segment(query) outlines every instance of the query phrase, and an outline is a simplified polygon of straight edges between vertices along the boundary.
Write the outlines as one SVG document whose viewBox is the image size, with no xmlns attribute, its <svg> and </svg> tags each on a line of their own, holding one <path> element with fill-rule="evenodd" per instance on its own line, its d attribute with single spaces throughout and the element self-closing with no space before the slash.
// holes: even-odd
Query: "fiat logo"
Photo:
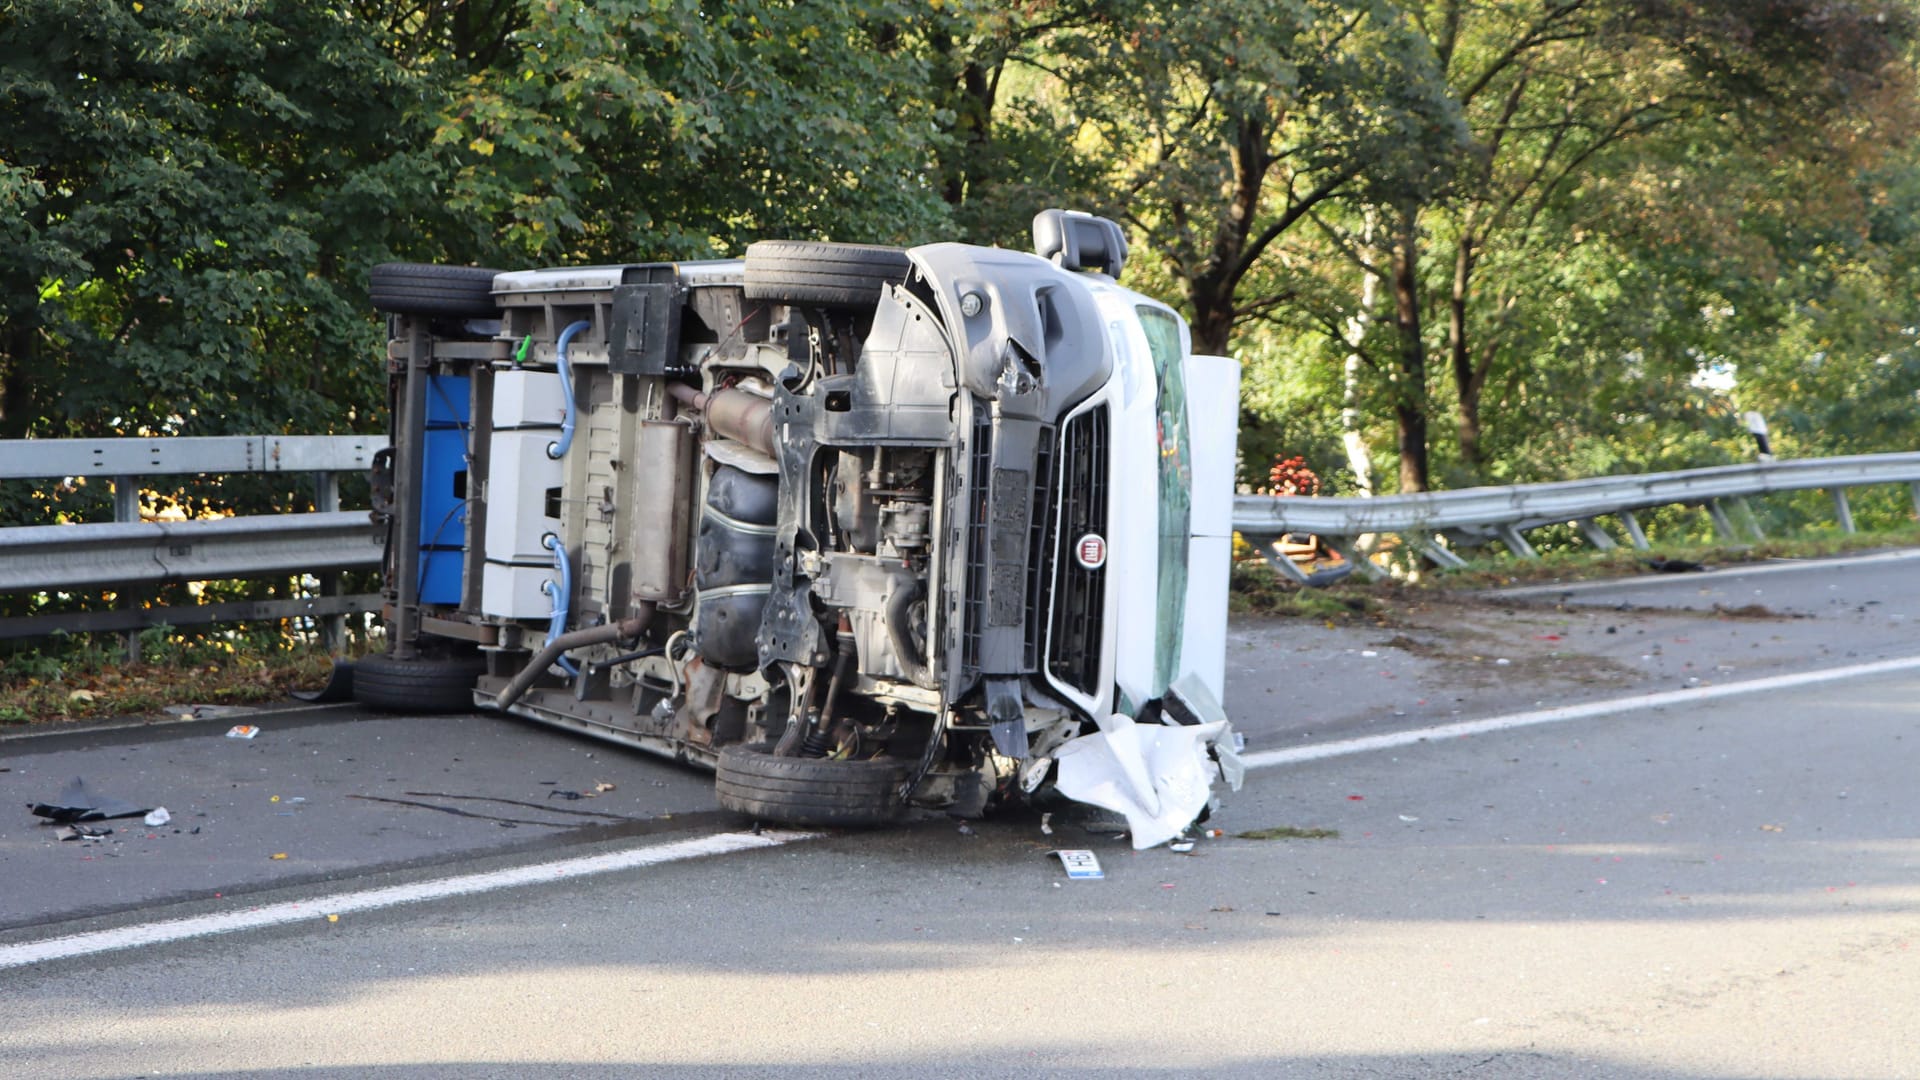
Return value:
<svg viewBox="0 0 1920 1080">
<path fill-rule="evenodd" d="M 1098 569 L 1105 563 L 1107 555 L 1107 545 L 1105 540 L 1097 534 L 1089 533 L 1077 540 L 1075 551 L 1076 559 L 1080 565 L 1088 569 Z"/>
</svg>

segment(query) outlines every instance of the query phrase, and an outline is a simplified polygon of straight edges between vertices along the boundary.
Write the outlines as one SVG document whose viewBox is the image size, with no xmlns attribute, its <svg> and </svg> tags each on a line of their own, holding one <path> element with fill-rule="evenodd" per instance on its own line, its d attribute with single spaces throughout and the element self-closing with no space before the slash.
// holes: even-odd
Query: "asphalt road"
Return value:
<svg viewBox="0 0 1920 1080">
<path fill-rule="evenodd" d="M 230 746 L 210 724 L 1 742 L 0 795 L 30 799 L 74 768 L 125 796 L 174 783 L 203 831 L 58 845 L 11 818 L 0 822 L 0 947 L 169 918 L 303 902 L 314 915 L 282 926 L 0 969 L 0 1076 L 428 1076 L 776 1075 L 1904 1077 L 1920 1075 L 1920 803 L 1914 796 L 1920 672 L 1898 672 L 1347 755 L 1255 771 L 1193 855 L 1132 851 L 1111 833 L 1023 814 L 960 827 L 945 819 L 324 919 L 330 893 L 598 852 L 621 853 L 722 831 L 699 773 L 492 717 L 349 721 L 340 711 L 260 718 L 260 738 Z M 1393 627 L 1238 624 L 1227 705 L 1258 751 L 1528 709 L 1919 654 L 1910 562 L 1770 575 L 1783 609 L 1716 615 L 1706 591 L 1757 587 L 1706 575 L 1641 586 L 1445 605 Z M 1093 848 L 1108 877 L 1068 882 L 1049 850 Z M 503 822 L 347 796 L 369 794 L 560 825 Z M 1232 834 L 1277 828 L 1336 832 L 1318 839 L 1249 839 Z M 623 820 L 565 822 L 561 809 L 618 814 Z M 1791 589 L 1836 601 L 1785 611 Z M 542 796 L 614 783 L 591 801 Z M 1699 611 L 1652 610 L 1690 592 Z"/>
</svg>

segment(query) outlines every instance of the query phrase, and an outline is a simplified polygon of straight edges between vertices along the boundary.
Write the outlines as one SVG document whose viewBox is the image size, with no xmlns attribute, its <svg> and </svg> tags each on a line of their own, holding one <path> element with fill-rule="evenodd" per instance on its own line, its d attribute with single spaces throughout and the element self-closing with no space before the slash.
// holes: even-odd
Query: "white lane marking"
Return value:
<svg viewBox="0 0 1920 1080">
<path fill-rule="evenodd" d="M 1920 558 L 1920 549 L 1903 549 L 1894 551 L 1849 557 L 1731 565 L 1704 572 L 1661 574 L 1645 577 L 1602 579 L 1551 585 L 1522 586 L 1484 591 L 1481 595 L 1488 598 L 1509 599 L 1549 595 L 1561 595 L 1618 589 L 1654 588 L 1678 584 L 1699 584 L 1732 577 L 1747 577 L 1800 571 L 1842 569 L 1854 566 L 1903 561 Z"/>
<path fill-rule="evenodd" d="M 376 889 L 277 903 L 236 911 L 141 924 L 0 947 L 0 970 L 45 962 L 231 932 L 306 921 L 406 904 L 572 879 L 683 860 L 776 846 L 814 837 L 813 833 L 768 831 L 760 834 L 730 833 L 688 839 L 660 845 Z"/>
<path fill-rule="evenodd" d="M 1909 657 L 1807 672 L 1539 710 L 1352 739 L 1244 754 L 1241 759 L 1247 768 L 1264 768 L 1408 746 L 1413 744 L 1483 734 L 1531 726 L 1553 724 L 1635 710 L 1687 705 L 1716 699 L 1786 689 L 1858 677 L 1920 669 L 1920 657 Z"/>
</svg>

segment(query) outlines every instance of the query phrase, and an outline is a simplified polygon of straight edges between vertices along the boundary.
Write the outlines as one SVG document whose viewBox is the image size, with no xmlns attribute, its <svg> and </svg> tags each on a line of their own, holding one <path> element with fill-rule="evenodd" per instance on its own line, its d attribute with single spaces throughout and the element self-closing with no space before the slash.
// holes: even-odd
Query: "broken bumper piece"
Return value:
<svg viewBox="0 0 1920 1080">
<path fill-rule="evenodd" d="M 1193 725 L 1140 724 L 1117 713 L 1101 722 L 1099 732 L 1071 740 L 1057 751 L 1056 790 L 1067 797 L 1124 815 L 1128 821 L 1133 847 L 1139 851 L 1178 837 L 1192 825 L 1210 801 L 1214 776 L 1223 774 L 1237 791 L 1241 772 L 1230 724 L 1224 719 Z"/>
</svg>

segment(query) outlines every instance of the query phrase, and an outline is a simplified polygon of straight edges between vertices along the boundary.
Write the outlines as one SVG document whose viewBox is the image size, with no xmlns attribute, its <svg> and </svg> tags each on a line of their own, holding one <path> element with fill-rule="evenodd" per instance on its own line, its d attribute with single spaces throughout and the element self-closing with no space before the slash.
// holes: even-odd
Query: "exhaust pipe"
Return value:
<svg viewBox="0 0 1920 1080">
<path fill-rule="evenodd" d="M 548 668 L 565 653 L 578 648 L 636 638 L 644 631 L 654 611 L 653 603 L 641 603 L 634 615 L 622 621 L 563 633 L 534 655 L 493 700 L 493 707 L 504 712 L 517 701 Z"/>
<path fill-rule="evenodd" d="M 703 413 L 710 429 L 726 437 L 745 444 L 770 457 L 776 457 L 772 401 L 755 394 L 735 389 L 717 390 L 710 394 L 702 393 L 684 384 L 675 383 L 668 386 L 672 396 L 690 408 Z"/>
</svg>

